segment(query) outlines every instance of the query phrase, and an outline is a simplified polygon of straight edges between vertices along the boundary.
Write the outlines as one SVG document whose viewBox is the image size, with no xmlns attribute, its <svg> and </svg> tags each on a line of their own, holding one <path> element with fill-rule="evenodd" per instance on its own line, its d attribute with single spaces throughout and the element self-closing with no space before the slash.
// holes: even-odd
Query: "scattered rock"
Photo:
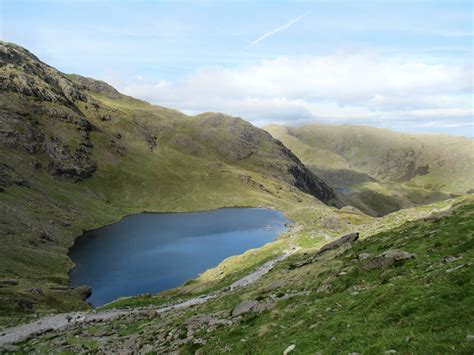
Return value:
<svg viewBox="0 0 474 355">
<path fill-rule="evenodd" d="M 108 329 L 101 329 L 103 330 L 99 330 L 95 335 L 97 337 L 103 337 L 110 336 L 114 334 L 114 332 Z"/>
<path fill-rule="evenodd" d="M 362 253 L 358 255 L 359 260 L 365 260 L 369 258 L 370 256 L 371 258 L 371 254 L 369 253 Z"/>
<path fill-rule="evenodd" d="M 453 268 L 446 270 L 446 273 L 451 273 L 455 271 L 464 267 L 465 265 L 466 264 L 463 264 L 459 265 Z"/>
<path fill-rule="evenodd" d="M 324 284 L 320 286 L 319 286 L 317 290 L 318 293 L 329 293 L 331 290 L 331 285 L 329 284 Z"/>
<path fill-rule="evenodd" d="M 284 350 L 283 355 L 286 355 L 293 351 L 296 347 L 296 346 L 297 345 L 293 344 L 289 346 Z"/>
<path fill-rule="evenodd" d="M 13 280 L 0 280 L 0 287 L 13 286 L 17 286 L 19 281 L 11 279 Z"/>
<path fill-rule="evenodd" d="M 34 304 L 35 303 L 31 301 L 26 299 L 19 299 L 17 303 L 19 307 L 22 311 L 31 311 L 33 308 Z"/>
<path fill-rule="evenodd" d="M 30 293 L 37 295 L 43 295 L 43 290 L 40 288 L 32 288 L 28 291 L 30 291 Z"/>
<path fill-rule="evenodd" d="M 13 345 L 2 345 L 4 346 L 0 347 L 0 354 L 7 353 L 16 353 L 21 349 L 17 346 Z"/>
<path fill-rule="evenodd" d="M 257 308 L 259 308 L 260 303 L 258 301 L 252 300 L 248 300 L 242 302 L 233 309 L 232 314 L 233 317 L 236 317 L 246 313 L 253 312 L 255 312 Z"/>
<path fill-rule="evenodd" d="M 381 254 L 383 257 L 388 258 L 394 259 L 396 261 L 404 260 L 414 258 L 415 256 L 415 254 L 414 254 L 400 250 L 395 249 L 391 249 Z"/>
<path fill-rule="evenodd" d="M 267 288 L 268 291 L 271 291 L 276 290 L 282 287 L 286 284 L 285 281 L 281 280 L 275 280 L 277 281 L 273 281 Z"/>
<path fill-rule="evenodd" d="M 447 256 L 444 258 L 444 262 L 447 263 L 448 263 L 462 259 L 462 256 L 457 257 L 451 256 Z"/>
<path fill-rule="evenodd" d="M 193 340 L 193 344 L 196 345 L 203 345 L 207 342 L 202 338 L 196 338 Z"/>
<path fill-rule="evenodd" d="M 156 318 L 158 314 L 156 310 L 154 309 L 148 309 L 146 313 L 147 315 L 150 319 L 155 318 Z"/>
<path fill-rule="evenodd" d="M 367 271 L 379 268 L 381 269 L 390 267 L 396 264 L 400 264 L 407 260 L 414 258 L 416 255 L 411 253 L 400 250 L 394 249 L 386 251 L 378 256 L 367 261 L 362 267 L 363 270 Z"/>
</svg>

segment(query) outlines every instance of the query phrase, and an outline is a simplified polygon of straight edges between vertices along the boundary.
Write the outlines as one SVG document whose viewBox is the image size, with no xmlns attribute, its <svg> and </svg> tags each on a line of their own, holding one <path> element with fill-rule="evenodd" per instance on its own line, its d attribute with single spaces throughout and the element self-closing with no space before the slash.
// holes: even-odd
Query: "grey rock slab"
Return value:
<svg viewBox="0 0 474 355">
<path fill-rule="evenodd" d="M 296 347 L 296 346 L 297 345 L 293 344 L 289 346 L 284 350 L 283 355 L 286 355 L 293 351 Z"/>
<path fill-rule="evenodd" d="M 252 312 L 259 304 L 259 302 L 254 300 L 247 300 L 242 302 L 233 309 L 232 314 L 233 317 L 236 317 L 246 313 Z"/>
</svg>

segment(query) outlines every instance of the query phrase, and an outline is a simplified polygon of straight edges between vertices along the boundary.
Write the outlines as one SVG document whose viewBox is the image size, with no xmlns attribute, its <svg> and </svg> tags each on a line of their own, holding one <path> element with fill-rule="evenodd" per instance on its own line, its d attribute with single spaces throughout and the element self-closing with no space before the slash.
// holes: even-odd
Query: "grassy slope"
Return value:
<svg viewBox="0 0 474 355">
<path fill-rule="evenodd" d="M 455 210 L 452 216 L 409 223 L 395 229 L 378 234 L 356 243 L 345 252 L 337 251 L 329 253 L 316 262 L 296 269 L 291 268 L 296 262 L 308 259 L 309 255 L 300 255 L 286 261 L 269 277 L 239 295 L 224 298 L 200 311 L 211 312 L 221 309 L 228 309 L 245 299 L 267 300 L 275 290 L 271 290 L 271 285 L 274 280 L 284 281 L 276 291 L 281 294 L 296 294 L 292 298 L 277 302 L 276 307 L 259 316 L 247 315 L 236 327 L 222 328 L 206 338 L 210 338 L 204 349 L 215 351 L 229 345 L 234 353 L 247 353 L 254 349 L 264 349 L 269 353 L 280 353 L 290 344 L 296 344 L 298 353 L 307 353 L 317 351 L 324 353 L 346 353 L 351 352 L 378 353 L 393 349 L 402 352 L 445 353 L 449 352 L 468 353 L 474 350 L 472 342 L 467 339 L 467 335 L 472 334 L 474 301 L 473 273 L 472 260 L 474 256 L 474 207 L 472 203 Z M 393 266 L 365 271 L 364 267 L 375 256 L 390 249 L 398 249 L 417 254 L 415 259 Z M 321 285 L 331 285 L 330 292 L 317 291 Z M 364 262 L 358 258 L 363 253 L 371 253 L 370 257 Z M 449 256 L 459 258 L 452 261 Z"/>
<path fill-rule="evenodd" d="M 240 119 L 213 113 L 190 117 L 176 111 L 152 105 L 120 94 L 106 84 L 87 79 L 88 88 L 70 81 L 67 77 L 44 64 L 20 47 L 0 42 L 0 83 L 0 133 L 4 142 L 0 147 L 0 209 L 1 238 L 0 259 L 0 324 L 10 324 L 18 321 L 18 317 L 29 317 L 35 313 L 56 312 L 88 307 L 81 299 L 81 290 L 68 289 L 68 271 L 73 265 L 66 252 L 81 232 L 115 222 L 126 215 L 146 211 L 192 211 L 234 206 L 263 206 L 290 212 L 301 208 L 309 208 L 314 214 L 329 215 L 334 210 L 296 187 L 300 177 L 289 172 L 290 167 L 297 168 L 297 173 L 313 182 L 302 189 L 323 186 L 280 144 L 265 132 Z M 93 161 L 98 168 L 89 178 L 79 178 L 77 172 L 83 172 Z M 58 164 L 67 173 L 56 174 Z M 67 176 L 72 169 L 73 178 Z"/>
<path fill-rule="evenodd" d="M 20 345 L 20 349 L 27 351 L 33 348 L 40 352 L 52 349 L 74 351 L 126 349 L 137 349 L 147 345 L 161 352 L 179 349 L 180 353 L 193 354 L 199 349 L 201 355 L 226 352 L 238 354 L 263 353 L 281 353 L 291 344 L 295 344 L 294 354 L 320 353 L 364 353 L 377 354 L 392 350 L 403 353 L 472 353 L 474 345 L 468 336 L 472 336 L 474 300 L 473 269 L 472 264 L 474 245 L 474 200 L 470 198 L 459 198 L 453 201 L 454 208 L 449 210 L 444 202 L 438 203 L 438 212 L 423 219 L 404 223 L 406 218 L 428 212 L 428 206 L 398 212 L 383 224 L 370 230 L 361 240 L 313 259 L 316 248 L 306 248 L 283 262 L 253 285 L 186 311 L 177 312 L 153 319 L 146 317 L 125 318 L 111 322 L 87 325 L 77 332 L 62 332 L 47 334 Z M 202 339 L 198 344 L 188 340 L 183 346 L 176 343 L 187 337 L 186 319 L 194 315 L 210 315 L 220 319 L 232 319 L 233 325 L 194 328 L 193 339 Z M 369 269 L 379 255 L 393 248 L 416 254 L 414 259 Z M 255 300 L 272 305 L 261 313 L 248 313 L 239 318 L 230 318 L 230 311 L 243 300 Z M 389 224 L 396 227 L 386 229 Z"/>
<path fill-rule="evenodd" d="M 474 143 L 471 139 L 441 135 L 414 135 L 392 132 L 387 130 L 360 126 L 335 126 L 314 124 L 296 128 L 291 128 L 275 125 L 266 126 L 267 131 L 287 145 L 310 169 L 336 188 L 342 188 L 340 195 L 346 202 L 372 215 L 383 214 L 399 209 L 435 201 L 466 193 L 474 187 Z"/>
</svg>

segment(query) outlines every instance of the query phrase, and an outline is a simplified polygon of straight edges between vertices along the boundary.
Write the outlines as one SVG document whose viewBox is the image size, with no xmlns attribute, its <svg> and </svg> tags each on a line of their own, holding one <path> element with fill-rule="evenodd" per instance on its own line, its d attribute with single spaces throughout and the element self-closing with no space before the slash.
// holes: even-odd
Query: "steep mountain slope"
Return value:
<svg viewBox="0 0 474 355">
<path fill-rule="evenodd" d="M 314 124 L 296 128 L 271 125 L 264 128 L 291 149 L 303 162 L 311 170 L 339 192 L 340 197 L 347 203 L 373 215 L 381 215 L 399 209 L 447 198 L 472 192 L 474 187 L 474 143 L 472 139 L 442 135 L 416 135 L 393 132 L 388 130 L 361 126 L 335 126 Z"/>
<path fill-rule="evenodd" d="M 0 51 L 0 204 L 1 245 L 0 252 L 0 313 L 4 315 L 86 307 L 81 298 L 87 295 L 87 288 L 68 289 L 68 271 L 72 265 L 66 251 L 83 230 L 95 228 L 117 220 L 125 215 L 142 211 L 178 211 L 201 210 L 229 206 L 266 206 L 288 211 L 299 205 L 313 206 L 315 210 L 330 211 L 323 203 L 337 204 L 333 190 L 311 172 L 284 146 L 264 131 L 239 118 L 213 113 L 189 117 L 177 111 L 156 106 L 122 95 L 106 83 L 75 75 L 65 75 L 45 64 L 25 49 L 13 44 L 0 42 Z"/>
</svg>

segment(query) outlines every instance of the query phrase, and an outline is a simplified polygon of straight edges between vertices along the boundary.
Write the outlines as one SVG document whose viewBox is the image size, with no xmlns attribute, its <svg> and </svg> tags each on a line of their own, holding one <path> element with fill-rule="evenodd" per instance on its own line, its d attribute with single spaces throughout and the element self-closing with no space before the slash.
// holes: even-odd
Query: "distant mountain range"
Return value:
<svg viewBox="0 0 474 355">
<path fill-rule="evenodd" d="M 437 134 L 410 134 L 394 132 L 384 129 L 362 126 L 337 126 L 313 124 L 295 128 L 276 125 L 270 125 L 264 128 L 291 149 L 309 169 L 337 191 L 340 200 L 372 215 L 382 215 L 400 209 L 474 192 L 474 143 L 473 139 Z"/>
</svg>

